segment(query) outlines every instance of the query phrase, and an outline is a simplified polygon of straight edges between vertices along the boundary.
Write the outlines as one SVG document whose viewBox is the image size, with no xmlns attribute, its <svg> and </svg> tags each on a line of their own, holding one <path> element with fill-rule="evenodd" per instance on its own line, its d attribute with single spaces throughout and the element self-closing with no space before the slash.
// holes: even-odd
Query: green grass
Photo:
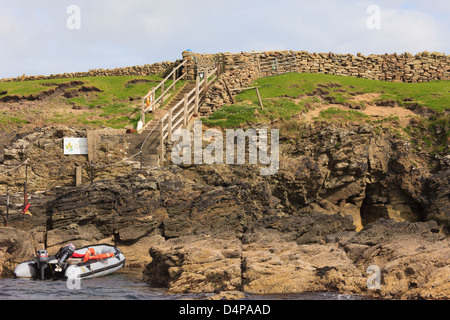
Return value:
<svg viewBox="0 0 450 320">
<path fill-rule="evenodd" d="M 418 151 L 424 148 L 430 149 L 432 155 L 447 155 L 450 151 L 450 146 L 448 142 L 450 141 L 450 117 L 442 114 L 435 115 L 432 115 L 427 118 L 420 118 L 415 126 L 409 125 L 404 128 L 403 129 L 409 138 L 412 146 Z"/>
<path fill-rule="evenodd" d="M 310 94 L 322 85 L 334 84 L 335 86 L 326 87 L 321 89 L 328 92 L 328 96 L 335 99 L 335 103 L 344 103 L 351 98 L 351 94 L 360 93 L 381 93 L 380 100 L 394 100 L 401 106 L 413 103 L 441 112 L 445 109 L 450 109 L 450 81 L 434 81 L 423 83 L 397 83 L 342 76 L 319 74 L 297 73 L 286 74 L 263 78 L 256 80 L 253 85 L 258 86 L 261 94 L 265 98 L 272 98 L 288 96 L 293 98 Z M 257 103 L 254 92 L 250 91 L 239 94 L 238 99 L 247 100 Z"/>
<path fill-rule="evenodd" d="M 0 113 L 0 124 L 7 125 L 18 125 L 27 123 L 27 121 L 17 117 L 6 115 L 8 114 Z"/>
<path fill-rule="evenodd" d="M 245 90 L 237 96 L 235 105 L 226 105 L 209 117 L 203 120 L 207 125 L 229 128 L 262 122 L 268 122 L 275 119 L 289 120 L 292 116 L 306 110 L 306 106 L 319 102 L 323 99 L 328 103 L 353 105 L 358 104 L 362 110 L 366 107 L 365 103 L 350 101 L 354 95 L 368 93 L 378 93 L 381 100 L 394 100 L 399 105 L 406 105 L 412 103 L 426 107 L 439 112 L 450 108 L 450 81 L 436 81 L 425 83 L 396 83 L 333 75 L 300 73 L 291 73 L 258 79 L 252 84 L 259 87 L 265 109 L 261 110 L 255 90 Z M 336 118 L 353 121 L 369 118 L 362 113 L 354 111 L 343 111 L 335 108 L 324 111 L 319 118 L 330 120 Z"/>
<path fill-rule="evenodd" d="M 162 78 L 156 75 L 149 76 L 122 76 L 100 77 L 89 77 L 65 79 L 43 80 L 20 82 L 10 82 L 0 83 L 0 98 L 8 95 L 27 96 L 40 93 L 56 87 L 60 84 L 80 80 L 83 84 L 65 91 L 78 91 L 82 86 L 98 88 L 101 92 L 77 92 L 78 96 L 71 98 L 58 97 L 52 98 L 52 102 L 59 105 L 66 105 L 68 110 L 75 106 L 80 106 L 84 108 L 82 112 L 76 114 L 54 113 L 47 115 L 45 121 L 49 123 L 56 123 L 70 125 L 80 125 L 94 127 L 105 126 L 115 128 L 123 128 L 130 125 L 136 126 L 140 118 L 141 98 L 161 82 Z M 0 124 L 28 123 L 30 119 L 19 111 L 0 118 Z M 129 83 L 135 79 L 145 79 L 151 81 L 144 83 Z M 180 80 L 175 86 L 178 91 L 186 82 Z M 145 120 L 149 121 L 152 119 L 152 115 L 148 115 Z M 162 91 L 158 90 L 155 97 L 159 96 Z M 36 112 L 36 117 L 43 116 Z M 165 87 L 171 85 L 170 80 Z M 34 110 L 30 108 L 30 113 Z"/>
<path fill-rule="evenodd" d="M 426 150 L 434 154 L 445 154 L 449 152 L 450 130 L 450 118 L 444 111 L 450 109 L 450 81 L 435 81 L 424 83 L 401 83 L 387 82 L 349 77 L 319 74 L 292 73 L 257 79 L 252 86 L 258 86 L 264 105 L 264 109 L 260 108 L 258 99 L 255 90 L 245 90 L 234 98 L 238 102 L 234 105 L 226 105 L 216 111 L 210 116 L 201 120 L 207 125 L 225 128 L 233 128 L 251 126 L 263 123 L 269 123 L 280 128 L 281 135 L 287 138 L 301 138 L 302 132 L 301 117 L 293 117 L 301 113 L 306 113 L 317 105 L 330 103 L 358 107 L 363 110 L 367 107 L 366 103 L 352 101 L 353 96 L 368 93 L 374 93 L 378 95 L 378 100 L 393 100 L 397 105 L 406 107 L 410 104 L 426 107 L 436 112 L 428 118 L 422 117 L 418 125 L 401 128 L 399 117 L 395 115 L 379 118 L 374 118 L 356 110 L 346 110 L 334 107 L 330 107 L 322 111 L 316 119 L 322 121 L 347 123 L 354 122 L 372 124 L 376 132 L 381 132 L 385 129 L 389 130 L 400 137 L 410 140 L 413 146 L 417 146 L 417 151 Z M 378 101 L 365 101 L 371 105 Z"/>
<path fill-rule="evenodd" d="M 56 86 L 44 86 L 44 84 L 53 83 L 61 83 L 71 81 L 67 79 L 64 81 L 59 82 L 56 80 L 52 81 L 44 80 L 35 81 L 17 82 L 0 82 L 0 92 L 7 92 L 7 93 L 0 95 L 0 99 L 1 98 L 7 95 L 27 96 L 32 94 L 36 94 L 48 90 L 52 88 L 56 88 Z"/>
<path fill-rule="evenodd" d="M 263 99 L 263 108 L 262 110 L 259 104 L 252 104 L 238 103 L 234 105 L 226 105 L 209 117 L 201 120 L 209 126 L 216 126 L 224 128 L 233 128 L 249 124 L 268 123 L 276 119 L 289 120 L 291 117 L 305 109 L 304 102 L 297 103 L 287 98 L 271 98 L 269 99 Z"/>
<path fill-rule="evenodd" d="M 152 75 L 150 76 L 122 76 L 100 77 L 88 77 L 63 79 L 41 80 L 18 82 L 4 82 L 0 83 L 0 92 L 7 91 L 7 93 L 0 96 L 0 98 L 6 95 L 14 95 L 25 96 L 42 92 L 52 88 L 56 88 L 57 85 L 74 81 L 79 81 L 83 82 L 85 86 L 94 86 L 105 92 L 103 93 L 98 93 L 99 101 L 109 102 L 113 99 L 115 100 L 126 99 L 130 96 L 137 95 L 144 95 L 150 88 L 156 86 L 162 79 L 158 76 Z M 131 85 L 126 85 L 127 82 L 134 79 L 145 79 L 153 81 L 148 83 Z M 78 86 L 77 89 L 82 86 Z"/>
</svg>

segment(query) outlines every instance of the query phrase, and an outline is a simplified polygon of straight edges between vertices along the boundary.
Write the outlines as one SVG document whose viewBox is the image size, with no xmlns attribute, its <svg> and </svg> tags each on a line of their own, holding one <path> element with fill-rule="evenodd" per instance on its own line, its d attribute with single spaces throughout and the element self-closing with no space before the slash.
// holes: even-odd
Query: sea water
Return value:
<svg viewBox="0 0 450 320">
<path fill-rule="evenodd" d="M 178 295 L 168 294 L 166 289 L 151 286 L 141 280 L 142 270 L 137 268 L 125 268 L 113 274 L 103 277 L 81 280 L 79 289 L 75 289 L 63 280 L 52 280 L 42 281 L 30 279 L 0 278 L 0 300 L 206 300 L 215 294 L 188 294 Z M 269 295 L 263 296 L 246 294 L 244 300 L 358 300 L 362 297 L 332 293 L 327 293 L 311 293 L 280 295 Z"/>
</svg>

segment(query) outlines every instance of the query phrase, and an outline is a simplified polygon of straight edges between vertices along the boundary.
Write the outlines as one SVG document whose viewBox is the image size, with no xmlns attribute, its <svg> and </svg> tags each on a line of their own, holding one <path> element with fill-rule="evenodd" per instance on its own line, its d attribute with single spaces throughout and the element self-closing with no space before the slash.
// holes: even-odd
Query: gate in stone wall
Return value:
<svg viewBox="0 0 450 320">
<path fill-rule="evenodd" d="M 225 57 L 224 55 L 220 55 L 213 58 L 214 59 L 209 58 L 205 58 L 201 56 L 194 56 L 195 66 L 195 76 L 201 79 L 202 81 L 205 74 L 210 74 L 211 76 L 212 71 L 216 69 L 217 68 L 219 74 L 223 74 L 225 70 Z"/>
<path fill-rule="evenodd" d="M 271 56 L 259 55 L 258 58 L 258 70 L 261 77 L 273 76 L 273 75 L 289 73 L 294 72 L 299 72 L 299 67 L 297 63 L 297 59 L 295 54 L 285 55 L 274 56 L 276 57 Z"/>
</svg>

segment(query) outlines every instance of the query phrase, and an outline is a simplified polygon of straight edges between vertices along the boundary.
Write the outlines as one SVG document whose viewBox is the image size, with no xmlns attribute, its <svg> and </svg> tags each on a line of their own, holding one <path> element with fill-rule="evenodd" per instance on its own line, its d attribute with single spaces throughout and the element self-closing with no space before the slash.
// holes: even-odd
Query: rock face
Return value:
<svg viewBox="0 0 450 320">
<path fill-rule="evenodd" d="M 384 298 L 407 299 L 445 299 L 449 297 L 450 289 L 449 281 L 450 245 L 449 239 L 439 233 L 435 222 L 421 223 L 397 222 L 381 219 L 358 233 L 354 232 L 332 234 L 327 237 L 328 242 L 322 244 L 319 242 L 303 244 L 289 240 L 296 232 L 282 232 L 275 230 L 260 228 L 245 232 L 239 239 L 227 235 L 203 236 L 187 236 L 162 242 L 149 249 L 153 259 L 144 272 L 144 279 L 153 284 L 167 286 L 170 293 L 192 293 L 229 291 L 242 290 L 249 293 L 262 294 L 278 294 L 327 291 L 334 291 L 349 294 L 360 294 Z M 378 290 L 370 290 L 367 283 L 370 279 L 369 267 L 380 270 L 380 286 Z"/>
<path fill-rule="evenodd" d="M 35 248 L 34 242 L 32 236 L 26 232 L 12 228 L 0 228 L 0 275 L 5 274 L 12 275 L 12 271 L 13 271 L 16 264 L 26 260 L 30 260 L 34 256 Z"/>
<path fill-rule="evenodd" d="M 150 249 L 150 254 L 154 260 L 147 266 L 144 279 L 154 284 L 169 287 L 169 291 L 173 293 L 199 292 L 211 292 L 232 291 L 241 289 L 241 244 L 239 240 L 235 238 L 228 237 L 224 239 L 212 238 L 205 236 L 188 236 L 170 240 Z"/>
<path fill-rule="evenodd" d="M 39 128 L 27 133 L 20 133 L 6 136 L 6 142 L 3 146 L 0 140 L 0 170 L 4 172 L 28 161 L 28 191 L 33 192 L 47 191 L 56 187 L 75 186 L 75 169 L 79 166 L 82 170 L 82 182 L 89 182 L 92 174 L 94 180 L 112 176 L 112 172 L 117 176 L 130 173 L 132 168 L 124 166 L 108 167 L 109 164 L 122 160 L 125 154 L 126 142 L 125 130 L 98 130 L 74 129 L 63 126 L 54 126 L 50 127 Z M 93 171 L 90 170 L 89 159 L 83 155 L 66 156 L 63 152 L 63 144 L 64 138 L 88 138 L 96 151 L 90 152 L 94 164 Z M 4 175 L 0 181 L 0 194 L 5 194 L 7 185 L 12 193 L 23 192 L 23 185 L 25 178 L 25 165 Z"/>
<path fill-rule="evenodd" d="M 426 206 L 424 212 L 427 220 L 435 220 L 439 222 L 443 225 L 447 227 L 447 231 L 449 230 L 450 222 L 450 169 L 446 169 L 435 174 L 430 177 L 426 180 L 426 189 L 425 193 L 426 199 L 428 206 Z"/>
<path fill-rule="evenodd" d="M 385 298 L 430 299 L 448 299 L 450 292 L 450 239 L 440 232 L 435 221 L 424 223 L 411 223 L 407 222 L 399 223 L 382 219 L 367 227 L 361 232 L 350 238 L 339 243 L 356 266 L 365 268 L 369 265 L 377 265 L 381 271 L 381 281 L 380 288 L 377 294 Z"/>
<path fill-rule="evenodd" d="M 173 293 L 196 292 L 244 291 L 262 294 L 314 291 L 338 291 L 344 293 L 373 295 L 385 298 L 446 298 L 450 296 L 448 285 L 449 248 L 448 231 L 448 168 L 445 162 L 424 159 L 412 152 L 408 144 L 387 133 L 376 134 L 368 125 L 342 128 L 318 125 L 306 128 L 303 137 L 294 144 L 281 144 L 280 169 L 274 176 L 261 176 L 259 167 L 254 165 L 232 166 L 223 165 L 179 166 L 168 165 L 163 168 L 134 172 L 117 177 L 112 170 L 92 184 L 54 188 L 45 193 L 30 193 L 33 215 L 22 220 L 14 213 L 9 225 L 29 232 L 37 246 L 45 246 L 51 255 L 68 242 L 81 246 L 94 243 L 109 243 L 118 245 L 124 252 L 130 265 L 145 266 L 145 281 L 165 286 Z M 381 275 L 380 290 L 370 290 L 367 286 L 369 266 L 377 267 Z M 30 144 L 39 145 L 39 141 L 21 137 L 24 145 L 22 153 L 27 153 Z M 6 145 L 9 159 L 11 150 L 19 150 Z M 16 147 L 20 138 L 12 141 Z"/>
</svg>

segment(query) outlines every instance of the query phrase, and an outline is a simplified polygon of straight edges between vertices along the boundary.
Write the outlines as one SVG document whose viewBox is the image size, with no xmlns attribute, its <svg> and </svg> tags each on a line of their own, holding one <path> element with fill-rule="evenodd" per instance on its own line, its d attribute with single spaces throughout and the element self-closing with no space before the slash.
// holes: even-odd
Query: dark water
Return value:
<svg viewBox="0 0 450 320">
<path fill-rule="evenodd" d="M 164 289 L 152 287 L 145 283 L 140 281 L 142 271 L 138 269 L 126 268 L 105 277 L 83 280 L 81 281 L 79 290 L 72 290 L 68 288 L 66 281 L 62 280 L 44 281 L 45 282 L 29 279 L 22 279 L 6 278 L 0 279 L 0 300 L 180 300 L 184 299 L 197 300 L 202 300 L 207 299 L 213 294 L 208 294 L 168 295 Z M 302 294 L 258 296 L 254 295 L 247 295 L 245 299 L 250 300 L 358 300 L 362 298 L 356 296 L 344 295 L 333 293 L 306 293 Z"/>
</svg>

